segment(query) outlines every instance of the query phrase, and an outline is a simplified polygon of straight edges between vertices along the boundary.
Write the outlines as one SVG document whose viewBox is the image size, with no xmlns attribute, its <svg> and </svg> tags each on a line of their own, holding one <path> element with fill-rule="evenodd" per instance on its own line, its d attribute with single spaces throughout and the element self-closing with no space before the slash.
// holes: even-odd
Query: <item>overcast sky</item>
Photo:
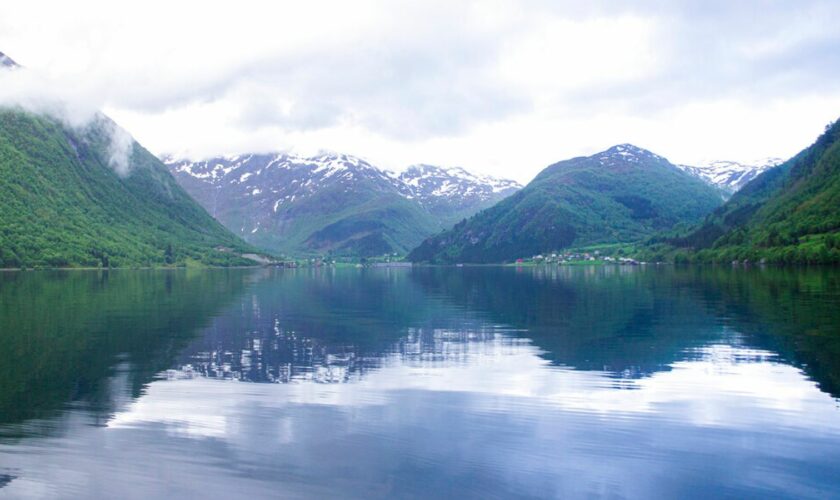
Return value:
<svg viewBox="0 0 840 500">
<path fill-rule="evenodd" d="M 747 161 L 769 156 L 788 157 L 811 143 L 830 121 L 840 117 L 840 1 L 721 1 L 575 2 L 554 1 L 354 1 L 226 2 L 216 7 L 207 2 L 49 2 L 4 0 L 0 6 L 0 50 L 79 100 L 104 109 L 153 153 L 195 157 L 291 149 L 303 153 L 325 149 L 358 155 L 392 170 L 419 162 L 464 167 L 474 171 L 526 181 L 550 163 L 629 141 L 682 164 L 716 159 Z"/>
</svg>

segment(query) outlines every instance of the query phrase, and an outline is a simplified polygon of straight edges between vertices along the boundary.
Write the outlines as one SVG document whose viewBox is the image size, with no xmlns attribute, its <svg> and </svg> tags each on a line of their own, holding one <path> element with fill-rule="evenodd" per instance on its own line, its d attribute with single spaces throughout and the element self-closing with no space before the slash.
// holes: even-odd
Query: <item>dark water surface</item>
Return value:
<svg viewBox="0 0 840 500">
<path fill-rule="evenodd" d="M 461 268 L 56 272 L 0 273 L 0 498 L 654 498 L 773 497 L 824 498 L 840 495 L 840 270 L 702 269 L 582 267 L 578 268 Z"/>
</svg>

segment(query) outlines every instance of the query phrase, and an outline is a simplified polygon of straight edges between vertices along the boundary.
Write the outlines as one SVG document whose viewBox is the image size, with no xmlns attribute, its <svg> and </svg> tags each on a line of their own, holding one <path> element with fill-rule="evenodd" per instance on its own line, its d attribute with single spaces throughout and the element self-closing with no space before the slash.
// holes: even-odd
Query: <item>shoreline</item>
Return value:
<svg viewBox="0 0 840 500">
<path fill-rule="evenodd" d="M 0 272 L 21 272 L 44 271 L 104 271 L 141 270 L 168 270 L 170 271 L 196 269 L 252 269 L 272 267 L 275 266 L 257 265 L 252 266 L 202 266 L 198 267 L 192 266 L 164 267 L 155 267 L 151 266 L 141 267 L 111 267 L 107 268 L 97 267 L 47 267 L 25 268 L 0 268 Z"/>
</svg>

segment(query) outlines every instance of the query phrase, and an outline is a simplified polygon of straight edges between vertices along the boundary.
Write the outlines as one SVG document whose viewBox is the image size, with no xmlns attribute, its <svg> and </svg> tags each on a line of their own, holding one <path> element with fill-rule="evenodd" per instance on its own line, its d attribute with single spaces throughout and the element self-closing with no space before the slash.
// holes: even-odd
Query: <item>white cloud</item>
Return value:
<svg viewBox="0 0 840 500">
<path fill-rule="evenodd" d="M 130 161 L 134 143 L 132 136 L 124 129 L 102 115 L 98 101 L 90 95 L 76 93 L 62 81 L 52 78 L 46 78 L 37 71 L 16 68 L 0 70 L 0 106 L 18 108 L 35 113 L 48 115 L 60 121 L 64 126 L 83 133 L 93 126 L 107 135 L 108 142 L 106 160 L 118 175 L 125 176 L 130 172 L 131 166 Z"/>
<path fill-rule="evenodd" d="M 775 353 L 720 344 L 698 348 L 694 353 L 697 359 L 673 362 L 669 369 L 638 379 L 617 380 L 605 373 L 550 366 L 537 349 L 526 342 L 499 338 L 456 347 L 464 350 L 458 361 L 432 363 L 404 359 L 397 355 L 387 357 L 381 367 L 353 380 L 349 388 L 343 384 L 324 384 L 302 381 L 290 384 L 252 384 L 245 390 L 240 382 L 211 380 L 198 377 L 150 384 L 145 397 L 134 401 L 107 423 L 110 428 L 134 427 L 154 422 L 170 425 L 172 433 L 212 437 L 225 437 L 240 430 L 234 425 L 242 408 L 258 406 L 264 408 L 287 408 L 292 405 L 320 405 L 350 407 L 389 405 L 393 394 L 401 392 L 452 392 L 464 395 L 485 395 L 480 404 L 500 405 L 496 408 L 469 407 L 467 397 L 463 403 L 464 411 L 509 411 L 510 398 L 520 398 L 529 404 L 544 407 L 546 416 L 559 411 L 584 413 L 609 419 L 672 412 L 672 418 L 689 425 L 747 428 L 756 426 L 754 416 L 744 417 L 747 408 L 760 408 L 773 415 L 773 424 L 789 428 L 812 429 L 825 421 L 825 415 L 835 411 L 833 400 L 805 378 L 797 368 L 777 362 Z"/>
<path fill-rule="evenodd" d="M 198 156 L 291 148 L 343 150 L 392 168 L 416 162 L 456 164 L 478 171 L 527 181 L 547 164 L 578 154 L 590 154 L 619 142 L 635 142 L 679 162 L 690 163 L 706 158 L 749 159 L 768 156 L 790 156 L 811 142 L 827 122 L 840 115 L 840 92 L 834 83 L 840 75 L 840 35 L 834 27 L 840 8 L 836 2 L 818 1 L 766 5 L 762 8 L 727 2 L 590 2 L 390 2 L 374 0 L 215 4 L 203 2 L 146 2 L 128 7 L 98 0 L 71 3 L 5 2 L 0 11 L 0 49 L 86 103 L 103 108 L 154 152 Z"/>
</svg>

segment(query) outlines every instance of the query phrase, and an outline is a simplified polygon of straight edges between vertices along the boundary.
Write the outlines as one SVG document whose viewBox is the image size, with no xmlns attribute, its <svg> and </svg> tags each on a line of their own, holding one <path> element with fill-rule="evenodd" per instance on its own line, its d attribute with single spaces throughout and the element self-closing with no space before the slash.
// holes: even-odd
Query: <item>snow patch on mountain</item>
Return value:
<svg viewBox="0 0 840 500">
<path fill-rule="evenodd" d="M 679 169 L 709 184 L 717 187 L 726 193 L 732 194 L 765 171 L 782 163 L 780 158 L 764 158 L 751 162 L 744 163 L 721 160 L 704 162 L 696 166 L 680 164 L 674 165 Z M 604 166 L 618 166 L 647 163 L 651 161 L 670 163 L 663 157 L 631 144 L 619 144 L 593 156 Z"/>
<path fill-rule="evenodd" d="M 431 210 L 440 209 L 442 204 L 460 207 L 495 200 L 522 188 L 516 181 L 471 173 L 459 167 L 441 167 L 421 164 L 408 167 L 404 172 L 398 173 L 377 168 L 361 158 L 337 153 L 325 153 L 307 158 L 287 153 L 276 153 L 267 155 L 238 155 L 221 157 L 202 161 L 168 158 L 162 159 L 176 176 L 186 176 L 198 181 L 215 186 L 240 184 L 244 195 L 254 196 L 268 189 L 274 193 L 278 191 L 272 171 L 287 170 L 294 178 L 282 177 L 288 183 L 281 187 L 287 196 L 272 201 L 273 212 L 277 212 L 280 205 L 310 195 L 329 182 L 350 183 L 363 179 L 372 180 L 386 186 L 390 186 L 407 199 L 414 200 Z"/>
<path fill-rule="evenodd" d="M 434 232 L 449 226 L 494 204 L 521 187 L 517 182 L 472 174 L 461 168 L 445 168 L 426 165 L 411 167 L 399 174 L 377 168 L 361 158 L 337 153 L 324 153 L 313 156 L 304 156 L 287 153 L 270 153 L 219 157 L 200 161 L 169 158 L 162 159 L 179 183 L 216 218 L 251 243 L 268 248 L 299 251 L 319 251 L 330 248 L 379 254 L 406 250 Z"/>
<path fill-rule="evenodd" d="M 605 164 L 617 161 L 635 163 L 640 163 L 647 160 L 666 161 L 666 159 L 649 151 L 631 144 L 624 144 L 616 145 L 597 155 L 600 162 Z"/>
<path fill-rule="evenodd" d="M 776 158 L 765 158 L 754 162 L 742 163 L 733 161 L 721 160 L 707 162 L 698 166 L 676 165 L 682 170 L 710 184 L 718 187 L 729 193 L 733 193 L 739 190 L 745 185 L 765 171 L 781 164 L 783 160 Z"/>
<path fill-rule="evenodd" d="M 461 199 L 476 201 L 485 201 L 503 195 L 509 194 L 522 188 L 520 184 L 512 180 L 495 178 L 490 176 L 473 174 L 459 167 L 443 167 L 421 164 L 411 166 L 399 174 L 389 173 L 398 189 L 406 196 L 418 199 L 424 204 L 439 202 L 441 198 L 452 200 Z"/>
</svg>

